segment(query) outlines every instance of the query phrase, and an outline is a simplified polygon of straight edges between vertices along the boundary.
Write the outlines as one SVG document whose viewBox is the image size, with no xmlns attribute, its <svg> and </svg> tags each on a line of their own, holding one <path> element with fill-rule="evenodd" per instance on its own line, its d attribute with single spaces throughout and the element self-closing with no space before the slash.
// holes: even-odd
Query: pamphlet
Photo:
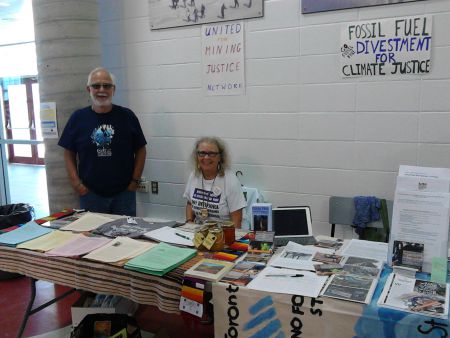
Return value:
<svg viewBox="0 0 450 338">
<path fill-rule="evenodd" d="M 449 284 L 432 282 L 408 277 L 393 273 L 391 273 L 388 277 L 383 290 L 378 301 L 378 306 L 386 307 L 398 310 L 434 317 L 448 319 L 448 306 Z"/>
<path fill-rule="evenodd" d="M 256 262 L 246 261 L 245 260 L 237 263 L 221 280 L 221 282 L 225 282 L 231 284 L 239 286 L 245 286 L 255 278 L 259 272 L 265 268 L 265 264 Z"/>
<path fill-rule="evenodd" d="M 424 248 L 424 244 L 420 243 L 404 241 L 398 241 L 394 241 L 392 261 L 392 266 L 399 266 L 411 268 L 415 269 L 420 272 L 422 269 Z"/>
<path fill-rule="evenodd" d="M 377 284 L 379 275 L 381 271 L 381 262 L 371 259 L 356 257 L 346 257 L 343 261 L 342 270 L 331 276 L 324 288 L 322 292 L 323 296 L 368 304 L 371 300 Z"/>
<path fill-rule="evenodd" d="M 270 253 L 273 251 L 273 247 L 275 232 L 271 231 L 254 231 L 256 232 L 250 234 L 250 241 L 249 245 L 248 252 L 253 252 Z"/>
</svg>

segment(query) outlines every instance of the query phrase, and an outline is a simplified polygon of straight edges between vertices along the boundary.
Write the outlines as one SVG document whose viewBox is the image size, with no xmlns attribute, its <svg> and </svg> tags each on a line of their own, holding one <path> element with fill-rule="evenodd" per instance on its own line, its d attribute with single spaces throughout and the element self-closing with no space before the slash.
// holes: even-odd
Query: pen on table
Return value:
<svg viewBox="0 0 450 338">
<path fill-rule="evenodd" d="M 176 235 L 180 237 L 188 240 L 193 240 L 187 236 L 184 235 L 179 233 L 175 232 Z"/>
<path fill-rule="evenodd" d="M 266 277 L 293 277 L 293 278 L 298 277 L 302 277 L 305 275 L 301 274 L 293 274 L 295 275 L 289 274 L 267 274 Z"/>
</svg>

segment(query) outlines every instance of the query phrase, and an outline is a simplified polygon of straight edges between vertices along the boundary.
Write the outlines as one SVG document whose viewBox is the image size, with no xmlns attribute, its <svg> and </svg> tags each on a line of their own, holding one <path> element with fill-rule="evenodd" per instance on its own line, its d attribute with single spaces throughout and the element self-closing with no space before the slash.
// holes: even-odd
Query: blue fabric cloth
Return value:
<svg viewBox="0 0 450 338">
<path fill-rule="evenodd" d="M 356 227 L 355 232 L 360 235 L 365 227 L 366 227 L 369 222 L 380 220 L 380 214 L 379 210 L 381 207 L 381 203 L 379 199 L 373 196 L 354 196 L 355 214 L 353 219 L 353 223 Z"/>
</svg>

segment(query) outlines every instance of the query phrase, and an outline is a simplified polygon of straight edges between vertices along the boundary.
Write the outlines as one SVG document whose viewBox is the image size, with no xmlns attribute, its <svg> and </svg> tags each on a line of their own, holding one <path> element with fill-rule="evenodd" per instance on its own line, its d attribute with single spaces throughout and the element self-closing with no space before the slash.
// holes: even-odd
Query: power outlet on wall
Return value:
<svg viewBox="0 0 450 338">
<path fill-rule="evenodd" d="M 156 181 L 151 181 L 151 190 L 152 194 L 158 194 L 158 182 Z"/>
<path fill-rule="evenodd" d="M 149 192 L 149 182 L 141 179 L 138 185 L 138 189 L 137 190 L 138 192 L 147 193 Z"/>
</svg>

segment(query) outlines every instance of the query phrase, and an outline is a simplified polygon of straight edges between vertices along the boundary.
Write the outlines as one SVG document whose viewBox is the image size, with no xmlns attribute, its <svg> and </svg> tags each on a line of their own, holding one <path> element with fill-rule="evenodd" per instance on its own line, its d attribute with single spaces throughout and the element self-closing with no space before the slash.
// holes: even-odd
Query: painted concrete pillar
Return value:
<svg viewBox="0 0 450 338">
<path fill-rule="evenodd" d="M 83 0 L 33 0 L 33 12 L 34 16 L 36 48 L 38 67 L 38 78 L 41 102 L 56 102 L 58 130 L 60 136 L 73 110 L 89 105 L 89 98 L 86 88 L 87 76 L 92 69 L 100 65 L 101 59 L 101 50 L 99 34 L 98 4 L 96 0 L 87 1 Z M 79 207 L 78 197 L 73 190 L 68 179 L 63 158 L 63 149 L 57 145 L 57 139 L 45 139 L 45 160 L 50 212 L 57 212 L 64 208 Z"/>
</svg>

